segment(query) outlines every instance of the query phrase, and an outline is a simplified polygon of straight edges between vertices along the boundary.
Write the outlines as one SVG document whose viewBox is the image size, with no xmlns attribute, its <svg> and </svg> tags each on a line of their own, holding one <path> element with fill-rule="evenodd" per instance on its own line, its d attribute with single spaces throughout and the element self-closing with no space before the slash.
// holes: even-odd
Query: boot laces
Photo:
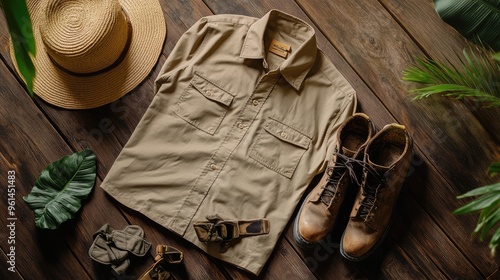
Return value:
<svg viewBox="0 0 500 280">
<path fill-rule="evenodd" d="M 370 212 L 374 206 L 377 196 L 380 190 L 387 187 L 387 181 L 391 178 L 392 174 L 393 167 L 386 171 L 381 173 L 367 163 L 363 163 L 364 176 L 367 176 L 365 185 L 362 188 L 364 198 L 361 202 L 356 214 L 355 218 L 365 220 Z"/>
<path fill-rule="evenodd" d="M 362 164 L 362 161 L 345 155 L 340 153 L 335 153 L 336 157 L 336 161 L 333 167 L 328 167 L 326 172 L 329 176 L 328 181 L 325 187 L 323 187 L 323 191 L 320 197 L 321 202 L 328 206 L 331 201 L 335 195 L 340 196 L 340 193 L 336 193 L 338 187 L 339 181 L 343 174 L 347 171 L 351 180 L 351 182 L 355 182 L 356 184 L 360 185 L 359 181 L 355 173 L 354 166 L 356 164 Z"/>
</svg>

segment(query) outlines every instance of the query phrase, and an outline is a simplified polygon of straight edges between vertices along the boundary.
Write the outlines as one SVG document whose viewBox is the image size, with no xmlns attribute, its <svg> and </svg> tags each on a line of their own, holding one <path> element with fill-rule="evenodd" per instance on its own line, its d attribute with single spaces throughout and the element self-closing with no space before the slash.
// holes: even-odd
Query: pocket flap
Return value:
<svg viewBox="0 0 500 280">
<path fill-rule="evenodd" d="M 234 96 L 229 93 L 223 89 L 217 86 L 205 78 L 196 73 L 191 82 L 192 85 L 203 95 L 208 99 L 215 101 L 222 104 L 226 106 L 230 106 L 234 97 Z"/>
<path fill-rule="evenodd" d="M 280 139 L 291 144 L 298 146 L 304 149 L 308 149 L 311 141 L 311 138 L 297 130 L 283 123 L 271 118 L 269 118 L 266 123 L 264 128 L 267 132 Z"/>
</svg>

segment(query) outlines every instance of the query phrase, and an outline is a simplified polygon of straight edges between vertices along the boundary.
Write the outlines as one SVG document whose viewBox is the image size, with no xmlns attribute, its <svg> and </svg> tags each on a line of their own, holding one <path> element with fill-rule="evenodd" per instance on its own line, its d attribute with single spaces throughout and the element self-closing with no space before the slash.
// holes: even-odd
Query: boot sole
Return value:
<svg viewBox="0 0 500 280">
<path fill-rule="evenodd" d="M 360 257 L 354 257 L 349 255 L 344 251 L 343 246 L 343 242 L 345 231 L 342 237 L 340 242 L 340 246 L 339 250 L 342 256 L 346 259 L 353 262 L 357 262 L 362 261 L 369 257 L 373 252 L 377 250 L 380 245 L 382 244 L 392 225 L 393 219 L 392 217 L 391 219 L 388 226 L 382 235 L 372 248 L 366 253 Z"/>
<path fill-rule="evenodd" d="M 304 250 L 310 250 L 314 248 L 317 244 L 318 243 L 312 243 L 308 242 L 301 237 L 298 231 L 298 228 L 299 218 L 301 214 L 304 204 L 307 199 L 307 196 L 306 199 L 302 204 L 298 212 L 294 221 L 293 232 L 293 236 L 294 240 L 298 247 Z"/>
<path fill-rule="evenodd" d="M 311 250 L 317 247 L 322 242 L 326 239 L 331 232 L 330 232 L 323 238 L 319 241 L 315 243 L 313 243 L 309 242 L 303 239 L 299 233 L 298 226 L 300 214 L 301 214 L 304 203 L 300 206 L 299 212 L 298 212 L 294 221 L 293 232 L 293 237 L 295 242 L 300 249 L 307 250 Z M 338 247 L 340 245 L 338 244 L 334 244 L 334 246 Z"/>
</svg>

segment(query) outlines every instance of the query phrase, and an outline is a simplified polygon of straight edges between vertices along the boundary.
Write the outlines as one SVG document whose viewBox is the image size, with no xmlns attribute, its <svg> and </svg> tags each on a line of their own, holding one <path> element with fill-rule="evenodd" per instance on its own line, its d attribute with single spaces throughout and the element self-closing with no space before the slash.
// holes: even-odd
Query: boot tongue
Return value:
<svg viewBox="0 0 500 280">
<path fill-rule="evenodd" d="M 379 165 L 371 161 L 368 155 L 367 156 L 367 161 L 370 166 L 381 175 L 382 175 L 391 168 L 389 167 L 391 166 L 385 166 Z"/>
<path fill-rule="evenodd" d="M 353 151 L 345 147 L 342 147 L 341 149 L 343 154 L 349 157 L 353 157 L 356 152 L 357 151 Z"/>
</svg>

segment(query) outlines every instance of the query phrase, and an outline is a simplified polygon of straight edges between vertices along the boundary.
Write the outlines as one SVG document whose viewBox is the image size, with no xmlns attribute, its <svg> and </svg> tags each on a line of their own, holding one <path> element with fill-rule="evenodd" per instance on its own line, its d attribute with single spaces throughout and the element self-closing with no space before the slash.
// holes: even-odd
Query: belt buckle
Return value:
<svg viewBox="0 0 500 280">
<path fill-rule="evenodd" d="M 232 240 L 240 237 L 260 235 L 269 233 L 269 222 L 266 218 L 258 219 L 235 220 L 237 219 L 225 220 L 217 215 L 206 216 L 206 221 L 198 221 L 193 223 L 194 229 L 200 242 L 216 242 L 220 244 L 220 251 L 225 252 L 227 251 Z"/>
<path fill-rule="evenodd" d="M 229 242 L 238 237 L 239 235 L 237 222 L 230 221 L 226 221 L 222 220 L 217 222 L 211 222 L 210 227 L 208 233 L 209 234 L 208 239 L 209 241 L 224 242 Z"/>
</svg>

